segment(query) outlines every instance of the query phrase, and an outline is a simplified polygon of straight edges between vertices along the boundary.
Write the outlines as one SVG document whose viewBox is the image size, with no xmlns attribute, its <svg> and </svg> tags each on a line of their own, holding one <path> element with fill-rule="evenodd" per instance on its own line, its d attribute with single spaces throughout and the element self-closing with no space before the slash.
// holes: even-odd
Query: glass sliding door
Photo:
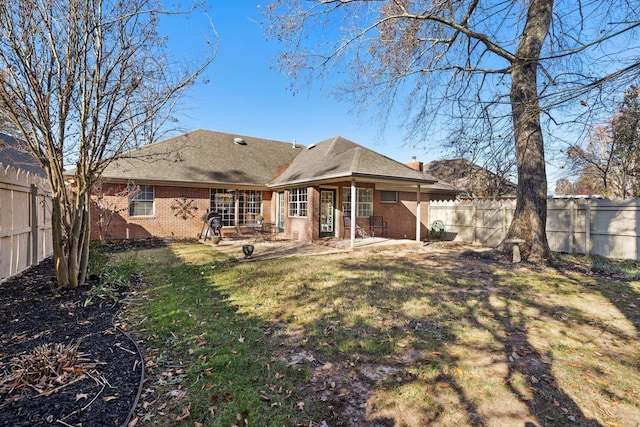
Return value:
<svg viewBox="0 0 640 427">
<path fill-rule="evenodd" d="M 285 192 L 278 192 L 276 195 L 276 225 L 279 232 L 284 232 L 284 226 L 285 220 L 284 216 L 285 208 Z"/>
</svg>

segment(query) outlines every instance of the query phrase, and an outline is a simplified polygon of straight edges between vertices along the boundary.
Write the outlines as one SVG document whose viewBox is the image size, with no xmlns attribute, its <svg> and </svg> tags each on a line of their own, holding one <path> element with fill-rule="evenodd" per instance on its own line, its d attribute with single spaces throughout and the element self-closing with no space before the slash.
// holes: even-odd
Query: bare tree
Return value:
<svg viewBox="0 0 640 427">
<path fill-rule="evenodd" d="M 570 181 L 570 180 L 566 178 L 562 178 L 557 180 L 555 189 L 554 194 L 560 196 L 567 196 L 576 194 L 575 184 Z"/>
<path fill-rule="evenodd" d="M 107 184 L 100 180 L 94 185 L 92 192 L 94 196 L 93 201 L 95 205 L 98 217 L 94 221 L 98 228 L 99 239 L 103 241 L 109 239 L 109 232 L 112 222 L 129 209 L 129 201 L 134 197 L 140 193 L 140 186 L 130 182 L 126 185 L 112 184 Z"/>
<path fill-rule="evenodd" d="M 159 117 L 171 114 L 171 109 L 181 94 L 192 85 L 214 58 L 215 46 L 208 45 L 200 57 L 187 65 L 173 62 L 167 54 L 166 41 L 158 31 L 159 20 L 193 12 L 197 5 L 186 9 L 169 10 L 158 0 L 14 0 L 0 3 L 0 114 L 13 124 L 33 155 L 46 171 L 52 194 L 53 252 L 59 287 L 75 287 L 84 282 L 89 255 L 90 207 L 91 191 L 106 166 L 136 144 L 152 142 L 138 140 L 142 131 L 149 132 L 148 125 L 162 122 Z M 72 176 L 65 175 L 65 169 L 73 168 Z"/>
<path fill-rule="evenodd" d="M 575 182 L 573 182 L 566 178 L 561 178 L 556 182 L 555 195 L 559 196 L 588 195 L 597 195 L 599 196 L 606 195 L 601 180 L 599 180 L 597 172 L 591 168 L 586 168 L 579 176 Z"/>
<path fill-rule="evenodd" d="M 580 97 L 614 78 L 626 78 L 638 72 L 637 39 L 629 38 L 624 51 L 616 48 L 614 42 L 632 34 L 639 24 L 636 19 L 640 7 L 637 2 L 601 0 L 582 2 L 555 2 L 551 0 L 462 0 L 458 1 L 412 0 L 274 0 L 266 12 L 272 34 L 286 44 L 281 59 L 281 66 L 294 76 L 305 75 L 317 82 L 325 78 L 335 80 L 339 64 L 346 63 L 351 67 L 340 87 L 342 94 L 352 95 L 364 107 L 377 103 L 385 115 L 391 113 L 396 105 L 404 106 L 411 136 L 431 137 L 435 127 L 453 117 L 467 117 L 474 112 L 474 105 L 481 109 L 492 107 L 491 116 L 510 120 L 517 167 L 518 199 L 514 218 L 506 238 L 525 238 L 530 257 L 549 257 L 550 253 L 545 233 L 547 185 L 542 118 L 550 118 L 550 110 Z M 606 60 L 615 72 L 597 69 L 598 60 Z M 593 58 L 600 51 L 603 58 Z"/>
<path fill-rule="evenodd" d="M 459 197 L 468 198 L 466 197 L 481 199 L 497 199 L 505 197 L 514 197 L 516 192 L 517 186 L 508 180 L 509 175 L 500 172 L 496 173 L 483 166 L 474 163 L 464 158 L 458 158 L 454 159 L 432 161 L 425 165 L 425 172 L 439 179 L 450 183 L 463 192 Z"/>
<path fill-rule="evenodd" d="M 15 130 L 11 124 L 11 122 L 2 116 L 0 116 L 0 132 L 11 134 L 15 132 Z"/>
<path fill-rule="evenodd" d="M 576 144 L 569 147 L 567 151 L 567 160 L 572 171 L 584 180 L 596 181 L 604 196 L 611 198 L 617 198 L 626 199 L 632 197 L 637 197 L 640 192 L 640 106 L 638 90 L 633 85 L 630 90 L 627 90 L 614 115 L 606 126 L 598 125 L 590 129 L 586 145 Z"/>
</svg>

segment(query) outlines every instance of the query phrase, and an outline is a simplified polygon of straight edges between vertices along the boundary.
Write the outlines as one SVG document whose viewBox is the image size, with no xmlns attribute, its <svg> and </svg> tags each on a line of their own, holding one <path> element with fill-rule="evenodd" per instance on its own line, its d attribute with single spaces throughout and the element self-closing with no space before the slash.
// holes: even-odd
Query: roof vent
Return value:
<svg viewBox="0 0 640 427">
<path fill-rule="evenodd" d="M 234 138 L 234 143 L 238 145 L 241 145 L 246 146 L 247 144 L 247 143 L 244 139 L 240 138 L 236 137 L 238 138 Z"/>
<path fill-rule="evenodd" d="M 307 147 L 307 150 L 313 149 L 316 145 L 315 143 L 312 144 Z"/>
</svg>

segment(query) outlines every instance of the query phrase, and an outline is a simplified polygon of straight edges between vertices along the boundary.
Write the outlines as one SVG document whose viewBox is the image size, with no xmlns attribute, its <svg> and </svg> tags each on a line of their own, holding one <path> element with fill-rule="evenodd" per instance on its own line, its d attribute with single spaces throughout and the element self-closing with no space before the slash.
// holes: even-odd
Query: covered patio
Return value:
<svg viewBox="0 0 640 427">
<path fill-rule="evenodd" d="M 429 219 L 426 207 L 432 197 L 455 198 L 456 189 L 438 185 L 437 179 L 424 173 L 421 162 L 402 164 L 341 137 L 336 137 L 307 147 L 299 153 L 294 162 L 268 185 L 278 195 L 275 199 L 284 201 L 273 205 L 272 217 L 281 221 L 285 239 L 316 241 L 326 238 L 336 240 L 348 238 L 348 248 L 355 249 L 359 247 L 380 244 L 385 240 L 358 241 L 360 237 L 380 237 L 403 240 L 410 239 L 419 244 L 427 235 Z"/>
</svg>

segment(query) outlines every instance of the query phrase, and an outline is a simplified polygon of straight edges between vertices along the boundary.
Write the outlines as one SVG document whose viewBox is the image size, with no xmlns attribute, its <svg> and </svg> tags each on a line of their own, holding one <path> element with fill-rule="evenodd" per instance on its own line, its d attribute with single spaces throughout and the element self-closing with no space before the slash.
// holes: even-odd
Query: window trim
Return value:
<svg viewBox="0 0 640 427">
<path fill-rule="evenodd" d="M 373 188 L 365 187 L 356 187 L 356 217 L 361 218 L 367 218 L 373 215 Z M 350 212 L 352 207 L 351 196 L 351 187 L 343 187 L 343 197 L 342 204 L 343 212 Z M 363 193 L 368 193 L 367 198 L 371 200 L 362 201 L 363 197 Z"/>
<path fill-rule="evenodd" d="M 294 218 L 306 218 L 308 215 L 308 187 L 297 187 L 288 190 L 288 207 L 287 212 L 289 217 Z"/>
<path fill-rule="evenodd" d="M 217 187 L 214 188 L 210 188 L 210 210 L 215 211 L 221 214 L 222 226 L 235 226 L 236 197 L 236 190 Z M 230 203 L 223 203 L 217 206 L 216 199 L 216 195 L 221 195 L 219 199 L 231 199 Z M 227 194 L 230 197 L 226 197 Z M 221 206 L 224 209 L 220 209 Z"/>
<path fill-rule="evenodd" d="M 398 203 L 398 191 L 388 190 L 381 190 L 380 193 L 380 202 L 383 203 Z M 391 194 L 392 192 L 394 196 L 393 200 L 385 200 L 383 196 L 385 194 Z"/>
<path fill-rule="evenodd" d="M 263 190 L 237 190 L 239 207 L 238 218 L 238 223 L 241 225 L 249 223 L 255 223 L 257 217 L 262 216 L 263 202 Z M 253 215 L 253 219 L 249 220 L 250 215 Z"/>
<path fill-rule="evenodd" d="M 155 214 L 155 186 L 151 185 L 136 185 L 131 192 L 136 194 L 131 195 L 128 202 L 129 206 L 128 212 L 129 217 L 153 217 Z M 143 214 L 135 214 L 135 206 L 146 206 L 149 202 L 151 205 L 151 212 Z M 144 197 L 148 197 L 150 192 L 150 198 L 142 198 Z M 140 191 L 136 192 L 137 188 Z"/>
</svg>

